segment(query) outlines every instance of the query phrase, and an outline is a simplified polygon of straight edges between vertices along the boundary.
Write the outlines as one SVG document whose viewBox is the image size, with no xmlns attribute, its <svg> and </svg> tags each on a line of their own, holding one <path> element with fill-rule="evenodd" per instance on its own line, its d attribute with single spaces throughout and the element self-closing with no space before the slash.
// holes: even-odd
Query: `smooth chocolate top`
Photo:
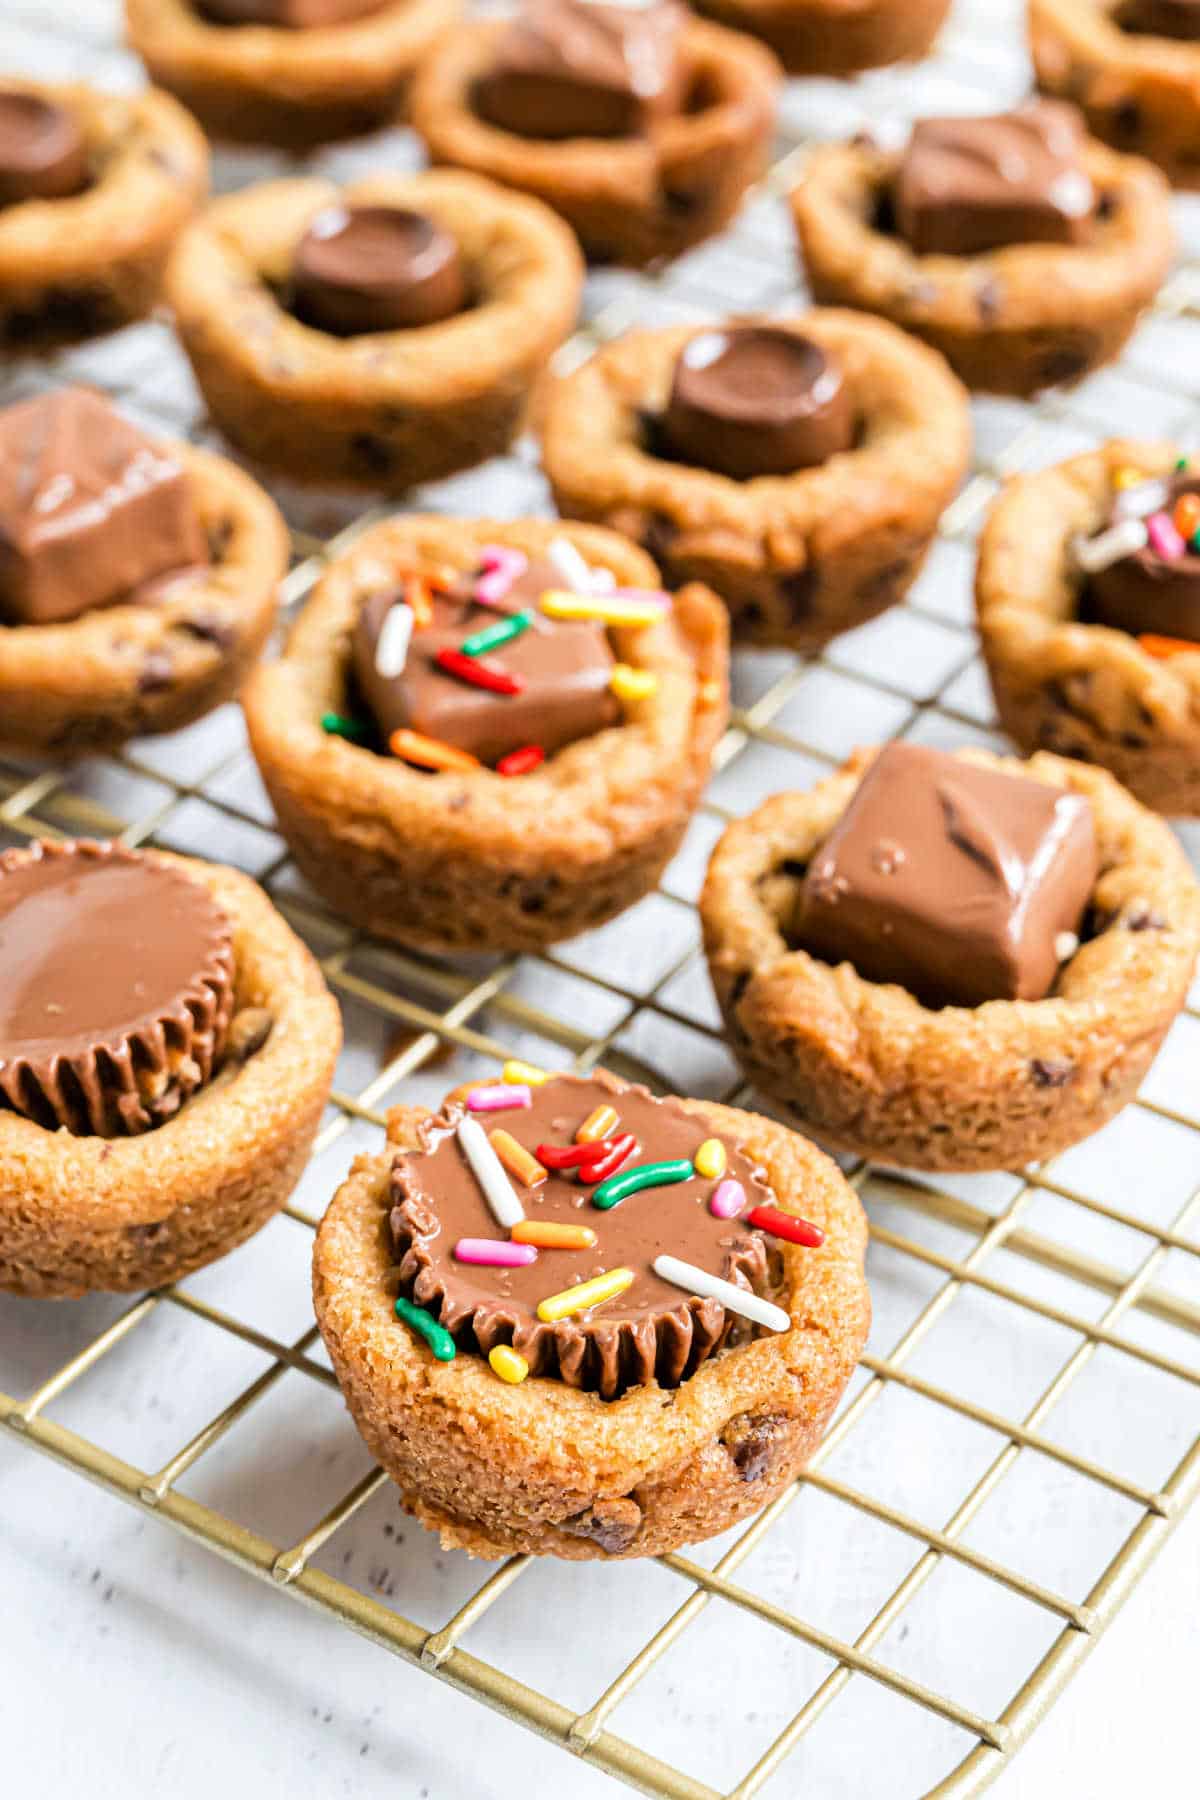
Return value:
<svg viewBox="0 0 1200 1800">
<path fill-rule="evenodd" d="M 468 281 L 459 249 L 453 237 L 429 217 L 411 210 L 381 206 L 338 206 L 325 209 L 315 216 L 296 249 L 293 260 L 291 303 L 296 315 L 315 328 L 338 335 L 388 331 L 432 324 L 456 314 L 468 304 Z"/>
<path fill-rule="evenodd" d="M 668 403 L 659 423 L 662 445 L 674 458 L 739 479 L 785 474 L 816 465 L 853 446 L 856 426 L 854 407 L 841 370 L 834 358 L 812 340 L 776 327 L 752 325 L 702 331 L 688 342 L 676 362 Z"/>
<path fill-rule="evenodd" d="M 701 1176 L 631 1195 L 607 1213 L 590 1204 L 591 1189 L 555 1170 L 536 1188 L 514 1185 L 529 1220 L 591 1226 L 599 1239 L 592 1250 L 539 1250 L 535 1263 L 517 1268 L 484 1267 L 455 1262 L 452 1248 L 461 1237 L 504 1238 L 454 1133 L 464 1108 L 451 1104 L 422 1128 L 422 1151 L 397 1157 L 392 1173 L 392 1222 L 403 1292 L 430 1309 L 464 1346 L 486 1354 L 498 1343 L 511 1343 L 536 1375 L 556 1376 L 570 1386 L 599 1392 L 606 1399 L 656 1378 L 664 1386 L 676 1386 L 736 1333 L 739 1339 L 752 1335 L 752 1328 L 730 1316 L 719 1301 L 689 1296 L 654 1273 L 653 1260 L 665 1252 L 762 1295 L 769 1279 L 765 1239 L 738 1220 L 720 1220 L 708 1208 L 718 1182 Z M 746 1211 L 775 1199 L 758 1165 L 702 1116 L 601 1073 L 587 1078 L 562 1076 L 534 1089 L 532 1107 L 477 1115 L 486 1131 L 502 1128 L 533 1153 L 541 1143 L 570 1146 L 581 1123 L 600 1105 L 611 1104 L 641 1147 L 631 1166 L 692 1157 L 707 1138 L 720 1137 L 727 1149 L 727 1174 L 745 1187 Z M 615 1299 L 554 1325 L 537 1318 L 538 1301 L 619 1266 L 634 1270 L 634 1283 Z"/>
<path fill-rule="evenodd" d="M 397 728 L 406 727 L 477 756 L 483 763 L 492 763 L 516 748 L 537 744 L 549 755 L 569 744 L 621 722 L 622 710 L 610 687 L 614 661 L 605 627 L 594 621 L 554 621 L 536 610 L 543 592 L 564 587 L 562 574 L 549 563 L 534 561 L 506 596 L 503 611 L 476 605 L 471 598 L 472 578 L 464 579 L 460 592 L 435 597 L 433 624 L 414 631 L 404 672 L 393 679 L 378 674 L 375 651 L 383 621 L 403 591 L 381 591 L 369 596 L 361 608 L 352 639 L 352 663 L 357 684 L 384 742 Z M 456 649 L 470 633 L 502 620 L 507 611 L 532 610 L 534 620 L 524 633 L 493 652 L 490 659 L 524 679 L 523 692 L 509 696 L 480 689 L 441 669 L 435 660 L 440 649 Z"/>
<path fill-rule="evenodd" d="M 618 0 L 528 0 L 498 40 L 492 65 L 475 85 L 475 109 L 489 123 L 520 136 L 537 139 L 614 138 L 639 134 L 683 106 L 687 78 L 680 42 L 687 11 L 674 0 L 649 0 L 644 4 L 620 4 Z"/>
<path fill-rule="evenodd" d="M 126 421 L 96 394 L 84 388 L 64 388 L 0 411 L 0 624 L 47 624 L 73 619 L 92 608 L 125 597 L 166 574 L 206 563 L 207 543 L 187 473 L 168 451 Z"/>
<path fill-rule="evenodd" d="M 829 963 L 850 962 L 865 980 L 902 985 L 928 1006 L 975 1006 L 995 999 L 1041 999 L 1050 992 L 1060 966 L 1055 943 L 1060 933 L 1078 933 L 1099 871 L 1093 815 L 1087 800 L 1037 781 L 982 767 L 945 753 L 901 742 L 888 745 L 869 768 L 845 814 L 809 865 L 792 936 L 799 946 Z"/>
<path fill-rule="evenodd" d="M 83 131 L 75 115 L 67 108 L 36 94 L 14 90 L 0 90 L 0 205 L 36 199 L 57 199 L 77 194 L 88 184 L 89 156 Z"/>
<path fill-rule="evenodd" d="M 108 1136 L 147 1129 L 181 1104 L 180 1079 L 189 1092 L 208 1076 L 228 1020 L 233 988 L 233 953 L 230 923 L 204 887 L 178 870 L 114 844 L 45 843 L 0 855 L 0 1094 L 10 1107 L 43 1125 Z"/>
<path fill-rule="evenodd" d="M 1023 242 L 1083 243 L 1090 234 L 1097 197 L 1082 161 L 1084 135 L 1081 117 L 1073 105 L 1038 99 L 1008 114 L 977 118 L 933 118 L 916 123 L 892 188 L 897 230 L 918 254 L 973 255 Z"/>
<path fill-rule="evenodd" d="M 300 29 L 334 26 L 353 21 L 380 10 L 390 0 L 196 0 L 198 11 L 213 22 L 231 25 L 264 25 L 283 28 Z"/>
<path fill-rule="evenodd" d="M 1200 0 L 1125 0 L 1117 9 L 1116 20 L 1121 28 L 1130 32 L 1193 42 L 1200 39 Z"/>
<path fill-rule="evenodd" d="M 1191 547 L 1178 559 L 1166 559 L 1151 544 L 1088 576 L 1081 609 L 1086 619 L 1133 634 L 1156 634 L 1200 643 L 1200 555 Z M 1200 494 L 1200 475 L 1181 473 L 1165 483 L 1165 501 L 1158 509 L 1171 515 L 1177 500 L 1184 494 Z M 1131 516 L 1123 493 L 1115 496 L 1108 523 Z"/>
</svg>

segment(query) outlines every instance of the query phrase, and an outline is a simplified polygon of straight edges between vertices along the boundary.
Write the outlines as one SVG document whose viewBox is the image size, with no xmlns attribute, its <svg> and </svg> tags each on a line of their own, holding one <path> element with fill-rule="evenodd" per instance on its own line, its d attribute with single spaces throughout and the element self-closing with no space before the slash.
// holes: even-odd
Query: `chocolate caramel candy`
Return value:
<svg viewBox="0 0 1200 1800">
<path fill-rule="evenodd" d="M 893 201 L 897 230 L 917 254 L 975 255 L 1014 244 L 1029 242 L 1076 244 L 1087 241 L 1096 205 L 1095 189 L 1080 159 L 1085 135 L 1077 109 L 1061 102 L 1033 101 L 1008 114 L 977 118 L 934 118 L 917 122 L 894 181 Z"/>
<path fill-rule="evenodd" d="M 433 324 L 460 312 L 469 300 L 467 279 L 459 249 L 453 237 L 429 217 L 411 210 L 382 206 L 334 206 L 317 213 L 295 251 L 292 270 L 292 308 L 298 317 L 318 329 L 339 335 L 389 331 Z"/>
<path fill-rule="evenodd" d="M 49 624 L 75 618 L 89 609 L 133 594 L 147 582 L 206 562 L 208 549 L 186 471 L 166 449 L 121 418 L 103 399 L 84 388 L 65 388 L 0 411 L 0 623 Z"/>
<path fill-rule="evenodd" d="M 626 0 L 528 0 L 498 40 L 491 67 L 479 78 L 474 95 L 475 110 L 489 123 L 519 136 L 538 139 L 615 138 L 641 133 L 682 107 L 687 79 L 680 46 L 686 10 L 674 0 Z"/>
<path fill-rule="evenodd" d="M 850 962 L 864 980 L 901 985 L 928 1006 L 976 1006 L 992 1000 L 1040 1000 L 1052 989 L 1059 965 L 1056 943 L 1062 933 L 1078 934 L 1099 871 L 1095 827 L 1086 799 L 1027 778 L 982 768 L 944 753 L 897 742 L 879 752 L 842 819 L 810 861 L 791 939 L 809 953 L 831 963 Z"/>
<path fill-rule="evenodd" d="M 197 8 L 203 16 L 216 23 L 231 25 L 263 25 L 281 28 L 304 29 L 335 26 L 351 22 L 381 10 L 388 0 L 197 0 Z"/>
<path fill-rule="evenodd" d="M 221 1052 L 233 1004 L 234 960 L 231 924 L 203 886 L 169 864 L 113 844 L 47 842 L 0 854 L 0 1104 L 44 1127 L 107 1137 L 141 1133 L 166 1120 L 208 1079 Z"/>
<path fill-rule="evenodd" d="M 1152 538 L 1143 547 L 1088 576 L 1080 608 L 1087 620 L 1133 634 L 1152 634 L 1200 643 L 1200 554 L 1189 540 L 1182 555 L 1171 559 L 1160 554 Z M 1200 494 L 1200 475 L 1182 473 L 1164 483 L 1164 499 L 1158 510 L 1170 517 L 1180 496 Z M 1112 525 L 1129 516 L 1118 493 L 1109 518 Z"/>
<path fill-rule="evenodd" d="M 0 205 L 73 196 L 86 188 L 89 172 L 88 148 L 79 122 L 69 109 L 31 92 L 0 89 Z"/>
<path fill-rule="evenodd" d="M 689 341 L 677 361 L 667 406 L 659 424 L 663 445 L 674 458 L 738 479 L 785 474 L 817 465 L 854 444 L 855 411 L 840 368 L 827 352 L 810 339 L 772 326 L 741 326 L 704 331 Z"/>
<path fill-rule="evenodd" d="M 1116 11 L 1116 21 L 1122 29 L 1134 33 L 1194 42 L 1200 39 L 1200 0 L 1125 0 Z"/>
</svg>

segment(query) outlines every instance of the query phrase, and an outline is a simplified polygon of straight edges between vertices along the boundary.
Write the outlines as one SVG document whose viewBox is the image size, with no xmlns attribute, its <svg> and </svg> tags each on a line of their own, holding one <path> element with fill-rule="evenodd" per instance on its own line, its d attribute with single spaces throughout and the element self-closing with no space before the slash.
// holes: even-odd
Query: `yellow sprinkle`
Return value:
<svg viewBox="0 0 1200 1800">
<path fill-rule="evenodd" d="M 662 607 L 603 595 L 590 596 L 576 594 L 563 590 L 549 590 L 541 596 L 540 606 L 545 615 L 562 620 L 592 620 L 616 627 L 646 627 L 662 620 Z"/>
<path fill-rule="evenodd" d="M 489 1132 L 489 1139 L 501 1163 L 512 1176 L 526 1186 L 535 1187 L 547 1181 L 547 1171 L 532 1154 L 505 1130 L 497 1129 Z"/>
<path fill-rule="evenodd" d="M 632 702 L 650 698 L 657 691 L 658 677 L 654 672 L 636 668 L 626 664 L 616 663 L 610 677 L 610 689 L 623 701 Z"/>
<path fill-rule="evenodd" d="M 727 1157 L 725 1148 L 722 1142 L 713 1138 L 704 1141 L 696 1152 L 693 1161 L 697 1173 L 707 1178 L 717 1179 L 724 1175 L 727 1165 Z"/>
<path fill-rule="evenodd" d="M 626 1290 L 634 1281 L 634 1271 L 626 1267 L 619 1267 L 589 1281 L 581 1283 L 541 1301 L 537 1307 L 537 1316 L 543 1323 L 552 1323 L 610 1300 Z"/>
<path fill-rule="evenodd" d="M 514 1059 L 506 1062 L 502 1070 L 502 1080 L 504 1084 L 539 1086 L 545 1084 L 550 1078 L 549 1073 L 523 1061 Z"/>
<path fill-rule="evenodd" d="M 1131 466 L 1124 466 L 1116 471 L 1113 477 L 1113 486 L 1119 490 L 1135 487 L 1143 483 L 1147 478 L 1143 472 Z"/>
<path fill-rule="evenodd" d="M 489 1353 L 488 1359 L 493 1372 L 502 1380 L 510 1384 L 519 1384 L 525 1380 L 529 1372 L 529 1366 L 526 1360 L 509 1346 L 496 1344 Z"/>
<path fill-rule="evenodd" d="M 619 1115 L 611 1105 L 601 1105 L 596 1108 L 576 1131 L 575 1140 L 577 1144 L 596 1142 L 610 1135 L 619 1123 Z"/>
</svg>

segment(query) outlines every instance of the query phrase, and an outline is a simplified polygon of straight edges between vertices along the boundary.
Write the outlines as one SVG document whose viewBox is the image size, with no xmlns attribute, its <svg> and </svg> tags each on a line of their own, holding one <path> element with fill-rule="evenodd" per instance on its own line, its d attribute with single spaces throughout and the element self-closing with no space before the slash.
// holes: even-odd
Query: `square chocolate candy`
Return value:
<svg viewBox="0 0 1200 1800">
<path fill-rule="evenodd" d="M 794 942 L 828 963 L 850 962 L 867 981 L 900 984 L 928 1006 L 975 1006 L 994 999 L 1043 999 L 1054 984 L 1060 960 L 1057 941 L 1062 933 L 1078 933 L 1099 870 L 1094 821 L 1087 800 L 1037 781 L 987 768 L 923 747 L 896 742 L 879 753 L 838 825 L 812 858 L 804 881 Z"/>
</svg>

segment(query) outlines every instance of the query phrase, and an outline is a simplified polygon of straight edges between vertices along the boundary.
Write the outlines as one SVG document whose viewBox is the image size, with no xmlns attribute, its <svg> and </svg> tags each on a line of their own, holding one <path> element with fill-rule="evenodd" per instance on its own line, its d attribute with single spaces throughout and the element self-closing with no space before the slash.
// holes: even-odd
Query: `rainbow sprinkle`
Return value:
<svg viewBox="0 0 1200 1800">
<path fill-rule="evenodd" d="M 601 1210 L 610 1210 L 630 1195 L 651 1188 L 675 1184 L 691 1178 L 695 1172 L 690 1159 L 679 1159 L 646 1164 L 613 1176 L 601 1182 L 592 1196 L 593 1204 Z"/>
<path fill-rule="evenodd" d="M 635 702 L 651 698 L 656 693 L 658 686 L 658 675 L 652 671 L 639 669 L 627 664 L 616 663 L 610 677 L 610 688 L 622 702 Z"/>
<path fill-rule="evenodd" d="M 511 1059 L 503 1065 L 501 1080 L 508 1084 L 538 1086 L 545 1084 L 550 1078 L 549 1072 L 517 1059 Z"/>
<path fill-rule="evenodd" d="M 696 1173 L 706 1178 L 718 1179 L 724 1175 L 727 1167 L 727 1155 L 724 1144 L 718 1139 L 711 1138 L 704 1141 L 696 1151 L 693 1161 Z"/>
<path fill-rule="evenodd" d="M 469 657 L 480 656 L 500 647 L 523 634 L 532 623 L 533 615 L 529 610 L 523 610 L 480 629 L 463 640 L 459 647 L 459 654 Z"/>
<path fill-rule="evenodd" d="M 527 1187 L 538 1187 L 547 1180 L 547 1171 L 532 1154 L 505 1130 L 497 1129 L 489 1133 L 489 1140 L 503 1166 L 510 1175 Z"/>
<path fill-rule="evenodd" d="M 608 1301 L 626 1290 L 634 1281 L 634 1271 L 626 1267 L 618 1267 L 589 1281 L 577 1284 L 559 1293 L 542 1300 L 537 1307 L 537 1316 L 544 1323 L 553 1323 Z"/>
<path fill-rule="evenodd" d="M 321 723 L 322 730 L 328 735 L 334 735 L 352 743 L 361 744 L 368 742 L 369 734 L 367 727 L 352 718 L 332 712 L 322 714 Z"/>
<path fill-rule="evenodd" d="M 535 1247 L 511 1241 L 476 1238 L 460 1238 L 453 1247 L 454 1260 L 471 1265 L 494 1267 L 523 1267 L 535 1263 L 539 1254 Z"/>
<path fill-rule="evenodd" d="M 494 1373 L 503 1381 L 512 1385 L 518 1385 L 526 1379 L 529 1373 L 529 1365 L 527 1360 L 509 1346 L 496 1344 L 488 1354 L 489 1365 Z"/>
<path fill-rule="evenodd" d="M 775 1331 L 784 1332 L 791 1329 L 791 1318 L 784 1309 L 747 1290 L 670 1255 L 660 1255 L 654 1260 L 653 1267 L 661 1279 L 698 1297 L 717 1299 L 729 1310 Z"/>
<path fill-rule="evenodd" d="M 530 1107 L 532 1103 L 532 1094 L 528 1085 L 499 1083 L 473 1089 L 467 1094 L 466 1103 L 471 1112 L 488 1112 Z"/>
<path fill-rule="evenodd" d="M 454 1340 L 450 1333 L 424 1309 L 399 1296 L 394 1303 L 395 1315 L 419 1334 L 426 1342 L 437 1360 L 448 1363 L 455 1359 L 456 1349 Z"/>
<path fill-rule="evenodd" d="M 575 1134 L 575 1144 L 593 1144 L 609 1137 L 619 1124 L 619 1116 L 615 1108 L 610 1105 L 599 1105 L 579 1127 Z"/>
<path fill-rule="evenodd" d="M 596 1232 L 591 1227 L 525 1219 L 512 1229 L 512 1240 L 517 1243 L 532 1245 L 540 1249 L 580 1250 L 594 1248 L 598 1240 Z"/>
<path fill-rule="evenodd" d="M 710 1213 L 717 1218 L 726 1220 L 738 1217 L 744 1209 L 746 1197 L 744 1188 L 740 1182 L 731 1177 L 721 1181 L 710 1197 L 709 1206 Z"/>
</svg>

